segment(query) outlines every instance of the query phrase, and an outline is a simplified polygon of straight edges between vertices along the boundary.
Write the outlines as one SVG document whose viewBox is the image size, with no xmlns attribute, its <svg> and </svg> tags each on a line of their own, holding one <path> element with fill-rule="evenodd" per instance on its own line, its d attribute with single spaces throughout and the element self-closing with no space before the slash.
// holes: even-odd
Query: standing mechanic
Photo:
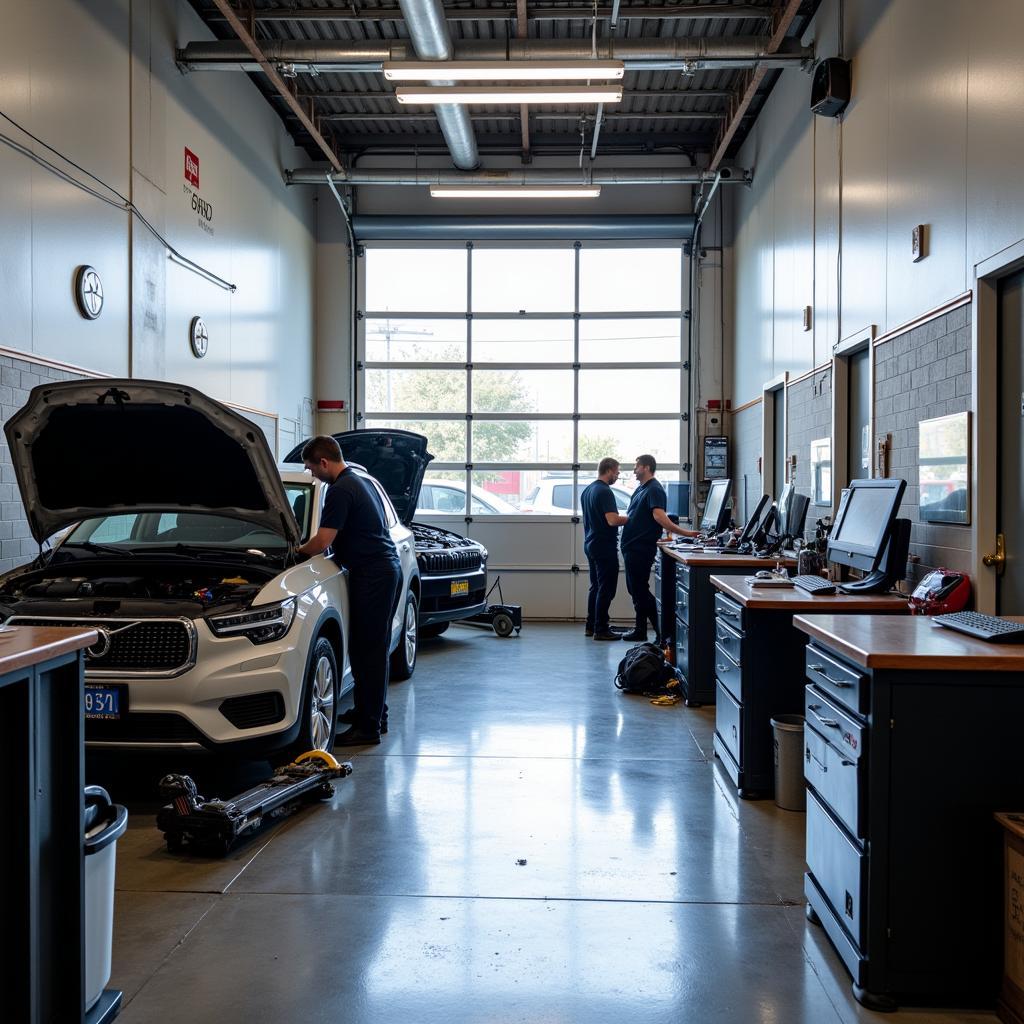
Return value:
<svg viewBox="0 0 1024 1024">
<path fill-rule="evenodd" d="M 387 733 L 387 692 L 389 677 L 389 650 L 393 619 L 397 608 L 402 574 L 398 554 L 389 532 L 380 497 L 371 486 L 343 461 L 340 446 L 333 437 L 323 435 L 312 438 L 302 449 L 302 461 L 316 479 L 329 484 L 318 532 L 297 550 L 300 556 L 310 557 L 333 547 L 333 559 L 347 570 L 350 616 L 349 655 L 354 681 L 354 707 L 338 718 L 351 726 L 337 737 L 335 744 L 345 746 L 380 744 L 381 733 Z"/>
<path fill-rule="evenodd" d="M 602 459 L 598 467 L 598 478 L 586 487 L 580 495 L 584 526 L 584 551 L 589 563 L 590 585 L 585 633 L 599 641 L 618 641 L 620 634 L 610 630 L 609 609 L 616 592 L 619 568 L 617 547 L 618 527 L 625 525 L 628 518 L 619 514 L 612 486 L 619 478 L 619 462 L 611 457 Z"/>
<path fill-rule="evenodd" d="M 661 640 L 655 598 L 650 589 L 649 581 L 659 539 L 663 530 L 682 536 L 696 536 L 698 531 L 688 530 L 672 523 L 667 514 L 667 498 L 665 490 L 655 477 L 656 461 L 653 455 L 646 454 L 636 457 L 634 474 L 640 486 L 634 491 L 627 513 L 627 521 L 623 529 L 620 543 L 624 564 L 627 589 L 632 599 L 635 612 L 635 629 L 621 638 L 626 641 L 646 642 L 648 620 L 653 624 L 657 639 Z"/>
</svg>

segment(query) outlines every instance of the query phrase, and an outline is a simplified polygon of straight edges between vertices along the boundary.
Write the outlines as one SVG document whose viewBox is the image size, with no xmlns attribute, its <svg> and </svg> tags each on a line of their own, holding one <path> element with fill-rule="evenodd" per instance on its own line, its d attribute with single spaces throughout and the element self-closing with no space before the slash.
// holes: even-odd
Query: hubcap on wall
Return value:
<svg viewBox="0 0 1024 1024">
<path fill-rule="evenodd" d="M 324 656 L 318 660 L 314 674 L 311 707 L 311 726 L 310 735 L 315 749 L 327 750 L 332 738 L 330 734 L 334 715 L 334 687 L 333 670 L 329 659 Z"/>
</svg>

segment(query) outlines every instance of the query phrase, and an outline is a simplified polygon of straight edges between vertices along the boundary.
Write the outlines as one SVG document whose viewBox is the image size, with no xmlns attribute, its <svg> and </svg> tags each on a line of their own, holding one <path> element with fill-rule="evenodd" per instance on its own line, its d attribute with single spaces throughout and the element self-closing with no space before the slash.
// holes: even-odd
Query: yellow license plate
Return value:
<svg viewBox="0 0 1024 1024">
<path fill-rule="evenodd" d="M 461 580 L 451 582 L 451 596 L 460 596 L 469 594 L 469 580 Z"/>
</svg>

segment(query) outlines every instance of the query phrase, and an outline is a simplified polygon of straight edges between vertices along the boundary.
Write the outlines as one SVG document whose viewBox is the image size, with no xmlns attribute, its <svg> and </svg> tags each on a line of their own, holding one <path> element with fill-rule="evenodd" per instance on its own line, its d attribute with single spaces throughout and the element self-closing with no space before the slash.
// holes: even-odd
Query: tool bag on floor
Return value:
<svg viewBox="0 0 1024 1024">
<path fill-rule="evenodd" d="M 678 687 L 679 681 L 674 668 L 665 658 L 663 652 L 657 645 L 650 643 L 642 643 L 630 649 L 619 664 L 615 680 L 616 687 L 625 692 L 634 694 L 655 695 L 671 692 Z"/>
</svg>

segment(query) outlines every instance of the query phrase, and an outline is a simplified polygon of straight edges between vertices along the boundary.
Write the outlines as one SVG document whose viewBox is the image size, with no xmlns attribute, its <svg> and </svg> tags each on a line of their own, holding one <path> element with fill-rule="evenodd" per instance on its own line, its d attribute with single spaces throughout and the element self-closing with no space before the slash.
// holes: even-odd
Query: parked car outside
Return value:
<svg viewBox="0 0 1024 1024">
<path fill-rule="evenodd" d="M 0 576 L 0 611 L 7 626 L 87 625 L 100 635 L 86 653 L 85 734 L 89 746 L 208 750 L 252 757 L 288 757 L 309 749 L 330 750 L 334 740 L 338 701 L 353 686 L 348 651 L 349 611 L 346 575 L 326 553 L 300 562 L 294 549 L 317 530 L 326 487 L 302 469 L 279 470 L 257 425 L 190 387 L 165 382 L 105 379 L 55 382 L 37 387 L 4 428 L 32 534 L 40 544 L 63 530 L 67 532 L 29 564 Z M 392 626 L 392 665 L 395 678 L 410 676 L 415 667 L 420 580 L 412 535 L 377 482 L 366 475 L 381 496 L 402 565 L 402 599 Z"/>
<path fill-rule="evenodd" d="M 426 478 L 423 483 L 418 503 L 418 513 L 431 512 L 437 514 L 445 514 L 466 515 L 466 487 L 463 482 L 451 480 Z M 488 491 L 474 490 L 471 495 L 469 515 L 520 515 L 520 510 L 498 495 Z"/>
<path fill-rule="evenodd" d="M 574 486 L 571 478 L 550 476 L 542 478 L 536 486 L 524 497 L 520 505 L 520 513 L 563 515 L 578 514 L 580 507 L 580 495 L 590 481 L 580 481 Z M 620 487 L 612 486 L 617 508 L 620 514 L 624 514 L 628 508 L 631 496 L 629 492 Z"/>
<path fill-rule="evenodd" d="M 402 523 L 413 533 L 421 589 L 418 610 L 418 637 L 423 638 L 441 635 L 453 621 L 469 617 L 486 609 L 488 550 L 479 542 L 443 528 L 415 522 L 426 468 L 434 457 L 427 449 L 428 440 L 424 435 L 398 429 L 346 431 L 333 435 L 340 445 L 345 462 L 363 467 L 379 481 L 389 497 Z M 302 442 L 285 456 L 288 463 L 301 463 Z"/>
</svg>

